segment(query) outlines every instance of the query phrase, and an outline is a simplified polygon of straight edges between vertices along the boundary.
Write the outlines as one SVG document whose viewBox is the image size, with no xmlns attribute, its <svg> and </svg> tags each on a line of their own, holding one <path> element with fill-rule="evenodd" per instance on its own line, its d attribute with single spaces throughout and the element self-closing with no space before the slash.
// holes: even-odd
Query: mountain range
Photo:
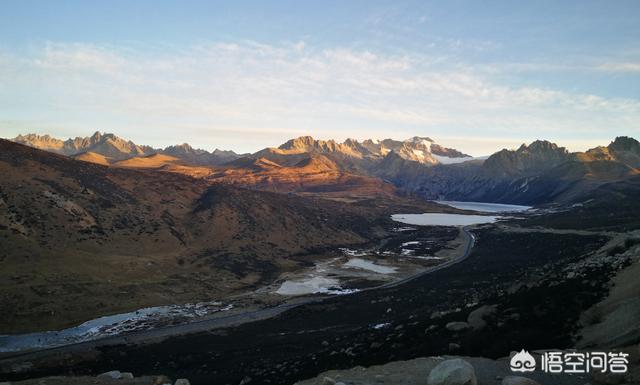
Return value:
<svg viewBox="0 0 640 385">
<path fill-rule="evenodd" d="M 54 138 L 48 135 L 27 134 L 18 136 L 12 139 L 14 142 L 40 149 L 64 155 L 76 157 L 82 160 L 99 160 L 94 163 L 112 163 L 134 157 L 141 157 L 156 154 L 164 154 L 177 157 L 194 164 L 203 165 L 214 165 L 224 163 L 242 156 L 231 151 L 225 151 L 216 149 L 212 152 L 200 149 L 195 149 L 186 143 L 167 147 L 163 149 L 158 149 L 145 145 L 138 145 L 131 141 L 123 139 L 111 133 L 96 132 L 92 135 L 87 137 L 78 137 L 65 140 Z"/>
<path fill-rule="evenodd" d="M 331 140 L 316 140 L 309 136 L 299 137 L 288 141 L 277 148 L 267 148 L 254 154 L 238 154 L 233 151 L 215 149 L 212 153 L 202 149 L 196 149 L 185 143 L 160 149 L 144 145 L 138 145 L 131 141 L 120 138 L 114 134 L 95 132 L 92 136 L 63 140 L 46 135 L 28 134 L 15 136 L 11 141 L 63 155 L 88 158 L 85 154 L 98 154 L 110 163 L 130 158 L 161 154 L 173 156 L 191 164 L 204 165 L 219 165 L 243 157 L 251 156 L 255 158 L 306 153 L 322 153 L 362 159 L 381 159 L 392 151 L 404 159 L 426 164 L 459 163 L 473 158 L 456 150 L 443 147 L 427 137 L 414 137 L 405 141 L 399 141 L 391 139 L 358 141 L 353 139 L 348 139 L 342 143 Z"/>
<path fill-rule="evenodd" d="M 440 166 L 425 168 L 403 160 L 386 160 L 387 164 L 377 168 L 377 175 L 388 179 L 398 187 L 431 199 L 444 198 L 452 200 L 459 200 L 529 204 L 564 203 L 576 201 L 585 194 L 605 184 L 635 176 L 640 173 L 640 145 L 637 140 L 629 137 L 618 137 L 607 146 L 596 147 L 585 152 L 572 152 L 551 142 L 538 140 L 514 150 L 502 150 L 493 154 L 483 161 L 466 162 L 458 165 Z"/>
<path fill-rule="evenodd" d="M 69 156 L 79 160 L 118 167 L 154 169 L 179 173 L 208 180 L 263 190 L 280 192 L 317 193 L 335 196 L 389 196 L 401 194 L 412 194 L 431 199 L 445 199 L 534 204 L 571 201 L 603 184 L 640 174 L 640 143 L 631 137 L 618 137 L 607 146 L 599 146 L 584 152 L 572 152 L 549 141 L 539 140 L 515 149 L 504 149 L 484 158 L 474 158 L 455 149 L 443 147 L 428 137 L 415 137 L 402 141 L 390 139 L 361 141 L 348 139 L 341 143 L 333 140 L 317 140 L 309 136 L 294 138 L 277 147 L 269 147 L 252 154 L 239 154 L 231 151 L 195 149 L 186 143 L 161 149 L 136 144 L 113 135 L 97 132 L 89 137 L 63 140 L 32 134 L 17 136 L 13 141 L 33 147 Z"/>
</svg>

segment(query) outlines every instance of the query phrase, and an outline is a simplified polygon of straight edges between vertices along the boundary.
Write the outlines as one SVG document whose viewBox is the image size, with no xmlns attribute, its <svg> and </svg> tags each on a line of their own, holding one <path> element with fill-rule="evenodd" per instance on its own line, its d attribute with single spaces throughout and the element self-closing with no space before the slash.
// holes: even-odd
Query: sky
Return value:
<svg viewBox="0 0 640 385">
<path fill-rule="evenodd" d="M 64 1 L 4 0 L 0 9 L 0 138 L 33 132 L 63 138 L 89 135 L 98 130 L 157 147 L 186 142 L 208 150 L 219 148 L 247 152 L 277 145 L 295 136 L 310 135 L 318 139 L 431 137 L 439 143 L 478 156 L 538 139 L 548 139 L 575 151 L 608 144 L 616 135 L 640 136 L 640 1 L 631 1 L 343 1 L 166 1 L 160 0 Z"/>
</svg>

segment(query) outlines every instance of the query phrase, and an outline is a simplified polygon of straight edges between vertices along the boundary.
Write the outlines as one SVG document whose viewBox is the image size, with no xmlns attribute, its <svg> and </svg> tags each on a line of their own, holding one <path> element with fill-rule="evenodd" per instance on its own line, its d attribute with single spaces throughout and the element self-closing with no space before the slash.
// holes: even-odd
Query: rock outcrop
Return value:
<svg viewBox="0 0 640 385">
<path fill-rule="evenodd" d="M 411 385 L 454 384 L 507 385 L 583 385 L 587 383 L 597 384 L 582 376 L 560 376 L 556 374 L 550 374 L 539 371 L 516 376 L 509 368 L 509 358 L 494 360 L 477 357 L 466 357 L 446 356 L 440 357 L 417 358 L 412 360 L 391 362 L 386 364 L 367 367 L 355 367 L 351 369 L 327 371 L 313 378 L 298 382 L 294 385 L 334 385 L 341 383 L 352 385 Z"/>
<path fill-rule="evenodd" d="M 462 359 L 457 358 L 444 361 L 437 365 L 429 374 L 427 381 L 427 385 L 477 385 L 477 380 L 473 366 Z"/>
</svg>

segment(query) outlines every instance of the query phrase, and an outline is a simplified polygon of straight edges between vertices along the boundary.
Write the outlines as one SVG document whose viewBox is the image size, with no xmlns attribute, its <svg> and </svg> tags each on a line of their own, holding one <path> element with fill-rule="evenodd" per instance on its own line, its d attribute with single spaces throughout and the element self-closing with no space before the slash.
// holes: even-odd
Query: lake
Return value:
<svg viewBox="0 0 640 385">
<path fill-rule="evenodd" d="M 471 210 L 476 211 L 497 213 L 502 212 L 517 212 L 529 210 L 533 207 L 529 206 L 493 203 L 475 202 L 453 201 L 434 201 L 434 202 L 456 208 L 466 210 Z"/>
<path fill-rule="evenodd" d="M 476 224 L 491 223 L 495 222 L 498 217 L 496 216 L 471 215 L 459 214 L 434 213 L 425 213 L 421 214 L 394 214 L 391 216 L 392 220 L 403 223 L 412 225 L 431 226 L 464 226 Z"/>
<path fill-rule="evenodd" d="M 395 214 L 391 216 L 392 220 L 402 223 L 411 225 L 432 226 L 463 226 L 479 224 L 492 223 L 502 216 L 490 215 L 435 213 L 424 213 L 422 214 Z M 529 206 L 504 204 L 476 202 L 448 201 L 434 201 L 437 203 L 460 209 L 482 212 L 498 213 L 521 212 L 532 208 Z"/>
</svg>

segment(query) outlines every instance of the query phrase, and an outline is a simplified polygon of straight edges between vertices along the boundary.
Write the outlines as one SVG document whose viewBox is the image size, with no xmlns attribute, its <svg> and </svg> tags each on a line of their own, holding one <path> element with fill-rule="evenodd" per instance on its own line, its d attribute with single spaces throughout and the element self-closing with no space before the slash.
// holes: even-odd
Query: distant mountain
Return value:
<svg viewBox="0 0 640 385">
<path fill-rule="evenodd" d="M 348 139 L 341 143 L 333 140 L 317 140 L 310 136 L 294 138 L 277 147 L 269 147 L 252 154 L 237 154 L 231 151 L 216 150 L 212 152 L 194 148 L 187 144 L 169 146 L 163 150 L 139 145 L 119 138 L 112 134 L 102 134 L 98 132 L 91 137 L 59 140 L 46 135 L 19 135 L 14 141 L 91 162 L 106 165 L 164 170 L 220 182 L 279 192 L 329 192 L 350 195 L 380 196 L 401 193 L 409 193 L 432 199 L 472 200 L 511 203 L 541 203 L 568 201 L 603 184 L 637 175 L 640 167 L 640 143 L 631 137 L 618 137 L 607 146 L 599 146 L 584 152 L 570 152 L 565 148 L 544 140 L 538 140 L 515 149 L 504 149 L 485 158 L 474 158 L 457 150 L 438 145 L 432 138 L 418 136 L 401 141 L 392 139 L 359 141 L 354 139 Z"/>
<path fill-rule="evenodd" d="M 173 156 L 189 163 L 197 165 L 213 165 L 211 166 L 220 165 L 235 160 L 245 155 L 239 155 L 232 151 L 228 151 L 216 149 L 212 152 L 201 149 L 195 149 L 185 142 L 184 144 L 171 146 L 167 147 L 159 152 L 168 155 Z"/>
<path fill-rule="evenodd" d="M 612 161 L 623 163 L 631 167 L 640 167 L 640 143 L 633 138 L 622 136 L 617 138 L 606 147 L 600 146 L 589 150 L 583 153 L 578 153 L 574 154 L 575 160 L 586 161 L 593 161 L 597 160 Z"/>
<path fill-rule="evenodd" d="M 361 142 L 354 139 L 348 139 L 341 144 L 333 140 L 324 141 L 315 139 L 309 136 L 292 139 L 283 144 L 276 149 L 265 149 L 264 151 L 281 155 L 314 152 L 361 159 L 381 159 L 393 152 L 405 159 L 429 165 L 444 163 L 456 163 L 473 159 L 470 156 L 454 149 L 446 148 L 437 144 L 431 139 L 427 137 L 414 137 L 404 141 L 399 141 L 391 139 L 377 140 L 368 139 Z"/>
<path fill-rule="evenodd" d="M 279 191 L 292 191 L 301 192 L 318 191 L 356 195 L 380 196 L 396 194 L 395 187 L 387 181 L 380 180 L 376 172 L 388 157 L 397 157 L 415 164 L 422 168 L 441 164 L 460 163 L 474 159 L 459 151 L 438 145 L 432 139 L 424 137 L 416 137 L 401 141 L 391 139 L 358 141 L 354 139 L 348 139 L 341 143 L 333 140 L 317 140 L 310 136 L 303 136 L 289 140 L 276 148 L 266 148 L 246 157 L 223 165 L 209 179 L 239 184 L 250 187 Z"/>
<path fill-rule="evenodd" d="M 158 153 L 175 157 L 189 164 L 218 166 L 245 156 L 283 161 L 282 157 L 313 152 L 328 155 L 343 167 L 362 170 L 391 153 L 395 153 L 404 159 L 428 165 L 457 163 L 472 160 L 470 156 L 459 151 L 441 146 L 428 137 L 415 137 L 402 141 L 390 139 L 378 140 L 367 139 L 361 142 L 354 139 L 348 139 L 342 143 L 331 140 L 316 140 L 308 135 L 292 139 L 276 148 L 266 148 L 253 154 L 238 154 L 234 152 L 216 149 L 212 152 L 194 148 L 187 143 L 169 146 L 164 149 L 156 149 L 149 146 L 138 145 L 109 133 L 95 132 L 92 136 L 71 138 L 64 141 L 47 135 L 28 134 L 15 137 L 12 141 L 36 148 L 69 156 L 77 156 L 82 153 L 93 153 L 77 158 L 89 161 L 96 160 L 101 164 L 104 160 L 111 163 L 134 157 L 142 157 Z M 94 154 L 103 156 L 97 158 Z"/>
<path fill-rule="evenodd" d="M 492 155 L 483 162 L 475 161 L 451 165 L 440 165 L 433 167 L 420 167 L 414 162 L 409 162 L 397 156 L 386 160 L 375 170 L 375 175 L 388 180 L 400 188 L 430 199 L 440 199 L 532 204 L 555 202 L 559 203 L 575 201 L 585 194 L 605 184 L 630 178 L 639 174 L 640 145 L 634 138 L 618 137 L 608 146 L 595 148 L 584 152 L 570 153 L 566 149 L 548 141 L 536 141 L 528 145 L 524 144 L 515 150 L 502 150 Z"/>
<path fill-rule="evenodd" d="M 522 144 L 517 150 L 508 150 L 504 149 L 492 155 L 485 161 L 483 166 L 485 171 L 495 176 L 526 175 L 533 175 L 552 168 L 568 160 L 569 158 L 569 153 L 567 149 L 563 147 L 559 147 L 555 144 L 547 141 L 536 140 L 529 145 Z"/>
<path fill-rule="evenodd" d="M 30 134 L 17 136 L 13 141 L 24 145 L 60 154 L 74 157 L 81 160 L 103 164 L 109 164 L 135 157 L 144 157 L 158 153 L 175 157 L 189 164 L 200 165 L 219 165 L 243 156 L 230 151 L 215 150 L 211 153 L 205 150 L 192 148 L 189 144 L 170 146 L 164 149 L 156 149 L 149 146 L 141 145 L 120 138 L 114 134 L 95 132 L 92 136 L 71 138 L 64 141 L 47 135 Z M 81 155 L 88 152 L 88 155 Z"/>
<path fill-rule="evenodd" d="M 149 155 L 158 151 L 149 146 L 139 146 L 132 142 L 120 138 L 113 134 L 103 134 L 99 132 L 95 132 L 91 137 L 77 137 L 74 139 L 68 139 L 64 141 L 54 138 L 48 135 L 41 136 L 36 134 L 20 135 L 12 140 L 15 142 L 36 148 L 70 156 L 85 152 L 90 152 L 99 154 L 111 160 L 120 160 L 136 156 L 140 156 Z"/>
</svg>

